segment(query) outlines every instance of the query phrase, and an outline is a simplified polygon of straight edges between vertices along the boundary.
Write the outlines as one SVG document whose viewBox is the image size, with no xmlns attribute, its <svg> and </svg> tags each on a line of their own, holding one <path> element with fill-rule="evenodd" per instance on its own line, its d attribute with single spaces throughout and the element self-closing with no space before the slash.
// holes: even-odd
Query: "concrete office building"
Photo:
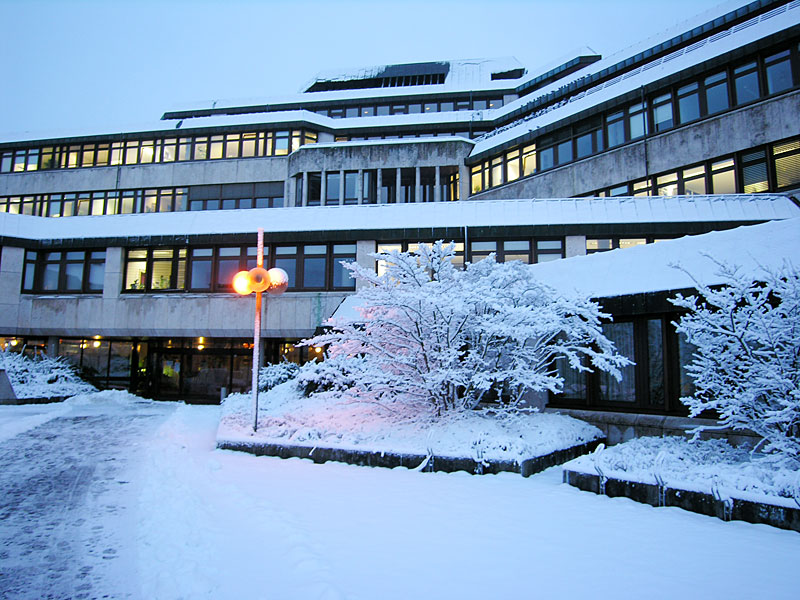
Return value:
<svg viewBox="0 0 800 600">
<path fill-rule="evenodd" d="M 218 399 L 221 386 L 236 392 L 249 388 L 253 299 L 232 293 L 232 274 L 255 264 L 256 227 L 265 228 L 267 263 L 290 273 L 290 289 L 283 297 L 269 300 L 262 334 L 266 359 L 307 360 L 307 349 L 295 349 L 292 342 L 312 334 L 356 288 L 339 261 L 354 260 L 372 266 L 371 252 L 443 239 L 456 241 L 461 261 L 475 261 L 494 251 L 500 260 L 549 261 L 800 215 L 794 194 L 800 187 L 800 2 L 763 0 L 704 16 L 606 59 L 588 51 L 547 69 L 530 70 L 513 59 L 447 61 L 375 67 L 317 75 L 299 94 L 245 106 L 214 105 L 167 112 L 147 130 L 106 133 L 75 132 L 70 138 L 0 139 L 0 343 L 66 356 L 103 386 L 123 387 L 159 398 Z M 680 415 L 676 387 L 665 381 L 670 396 L 658 406 L 635 394 L 622 405 L 597 396 L 570 405 Z M 662 340 L 666 349 L 675 343 L 664 311 Z"/>
</svg>

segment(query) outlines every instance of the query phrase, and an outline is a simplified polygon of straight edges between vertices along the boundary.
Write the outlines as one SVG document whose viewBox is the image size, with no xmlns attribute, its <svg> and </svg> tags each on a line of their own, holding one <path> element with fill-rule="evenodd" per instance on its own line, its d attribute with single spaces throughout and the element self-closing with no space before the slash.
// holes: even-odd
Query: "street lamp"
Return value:
<svg viewBox="0 0 800 600">
<path fill-rule="evenodd" d="M 232 284 L 235 291 L 242 295 L 248 295 L 254 291 L 256 295 L 252 375 L 253 415 L 253 430 L 257 432 L 258 410 L 258 374 L 260 358 L 260 343 L 262 292 L 266 291 L 270 295 L 276 296 L 285 292 L 288 286 L 288 275 L 283 269 L 275 268 L 267 270 L 263 268 L 263 228 L 258 228 L 257 266 L 249 271 L 241 271 L 234 276 Z"/>
</svg>

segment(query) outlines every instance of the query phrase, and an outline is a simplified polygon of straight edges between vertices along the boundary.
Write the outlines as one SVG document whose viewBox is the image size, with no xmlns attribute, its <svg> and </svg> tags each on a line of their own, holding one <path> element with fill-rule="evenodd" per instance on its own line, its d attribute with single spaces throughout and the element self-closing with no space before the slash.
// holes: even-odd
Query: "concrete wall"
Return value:
<svg viewBox="0 0 800 600">
<path fill-rule="evenodd" d="M 415 143 L 411 142 L 395 143 L 388 142 L 384 144 L 368 143 L 361 145 L 345 145 L 334 147 L 318 147 L 312 144 L 303 146 L 289 157 L 288 173 L 290 177 L 302 172 L 349 170 L 405 167 L 454 166 L 462 164 L 464 159 L 471 151 L 473 146 L 469 141 L 446 141 L 431 141 Z"/>
<path fill-rule="evenodd" d="M 176 293 L 139 295 L 123 294 L 116 298 L 107 298 L 101 295 L 21 295 L 16 319 L 5 317 L 0 322 L 0 332 L 12 335 L 39 335 L 124 337 L 137 336 L 168 337 L 252 337 L 255 301 L 254 295 L 243 297 L 236 294 L 192 294 Z M 262 316 L 262 336 L 267 337 L 304 337 L 312 335 L 317 327 L 328 318 L 348 294 L 344 292 L 289 292 L 278 298 L 265 297 L 265 312 Z"/>
<path fill-rule="evenodd" d="M 0 175 L 0 195 L 18 195 L 81 191 L 190 186 L 211 183 L 241 183 L 284 180 L 287 175 L 288 156 L 240 159 L 198 161 L 144 165 L 66 169 L 6 174 Z"/>
<path fill-rule="evenodd" d="M 548 171 L 541 174 L 475 195 L 472 199 L 491 199 L 567 197 L 637 179 L 796 135 L 800 132 L 800 90 L 788 94 L 650 137 L 645 141 L 641 141 Z"/>
</svg>

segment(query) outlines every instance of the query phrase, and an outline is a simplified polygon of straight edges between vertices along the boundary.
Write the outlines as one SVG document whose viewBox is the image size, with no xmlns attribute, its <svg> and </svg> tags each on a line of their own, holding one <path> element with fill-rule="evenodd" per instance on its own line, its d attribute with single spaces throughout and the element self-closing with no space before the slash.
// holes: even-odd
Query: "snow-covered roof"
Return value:
<svg viewBox="0 0 800 600">
<path fill-rule="evenodd" d="M 800 218 L 792 218 L 659 242 L 538 264 L 531 267 L 542 281 L 554 287 L 567 291 L 577 290 L 584 294 L 598 298 L 695 287 L 692 278 L 703 284 L 710 285 L 722 283 L 715 260 L 740 266 L 745 273 L 757 273 L 762 267 L 776 268 L 788 261 L 798 266 L 797 249 L 800 242 Z M 677 267 L 685 268 L 693 277 Z"/>
<path fill-rule="evenodd" d="M 489 133 L 479 139 L 472 154 L 478 155 L 504 143 L 512 141 L 532 131 L 562 120 L 567 117 L 652 83 L 745 45 L 800 23 L 800 2 L 793 2 L 758 16 L 662 57 L 649 62 L 638 68 L 570 97 L 567 102 L 549 107 Z M 551 84 L 493 111 L 492 118 L 498 118 L 556 90 L 570 82 L 566 80 L 559 80 Z M 608 60 L 602 60 L 573 74 L 569 79 L 574 80 L 609 66 Z"/>
<path fill-rule="evenodd" d="M 800 208 L 788 197 L 776 195 L 730 195 L 722 196 L 641 197 L 498 200 L 378 205 L 281 208 L 50 218 L 0 213 L 0 236 L 36 240 L 150 236 L 172 236 L 253 232 L 262 226 L 266 233 L 305 231 L 348 231 L 384 229 L 507 226 L 539 226 L 601 224 L 703 222 L 747 222 L 800 217 Z"/>
<path fill-rule="evenodd" d="M 304 92 L 318 82 L 341 82 L 371 79 L 391 75 L 392 70 L 400 72 L 405 68 L 410 73 L 416 69 L 424 72 L 427 65 L 440 65 L 441 69 L 432 69 L 446 73 L 445 82 L 434 87 L 438 91 L 456 91 L 507 89 L 516 85 L 517 80 L 492 80 L 492 75 L 524 68 L 515 57 L 501 57 L 499 58 L 480 58 L 438 61 L 434 63 L 416 63 L 405 65 L 386 65 L 330 70 L 320 72 L 300 89 Z M 371 95 L 373 88 L 359 90 L 352 90 L 360 96 L 366 93 Z"/>
</svg>

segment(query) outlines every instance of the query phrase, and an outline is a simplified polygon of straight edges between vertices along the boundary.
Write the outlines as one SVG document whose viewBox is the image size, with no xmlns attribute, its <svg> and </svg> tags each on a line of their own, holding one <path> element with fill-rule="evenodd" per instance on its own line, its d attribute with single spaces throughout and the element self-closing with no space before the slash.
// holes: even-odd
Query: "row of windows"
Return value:
<svg viewBox="0 0 800 600">
<path fill-rule="evenodd" d="M 693 394 L 693 384 L 684 367 L 691 363 L 694 348 L 682 335 L 678 335 L 671 324 L 674 315 L 644 317 L 607 323 L 602 326 L 604 335 L 613 341 L 618 352 L 632 360 L 632 364 L 621 369 L 622 379 L 618 381 L 606 372 L 588 372 L 580 373 L 560 361 L 557 365 L 558 372 L 564 379 L 563 393 L 555 395 L 551 394 L 551 403 L 556 406 L 583 408 L 594 407 L 613 407 L 624 410 L 685 414 L 685 409 L 678 398 Z"/>
<path fill-rule="evenodd" d="M 475 99 L 465 98 L 438 102 L 436 101 L 408 103 L 398 102 L 379 104 L 372 103 L 363 105 L 322 109 L 315 111 L 319 114 L 333 118 L 349 118 L 413 114 L 493 109 L 503 107 L 503 97 L 495 97 L 488 99 Z"/>
<path fill-rule="evenodd" d="M 494 253 L 497 261 L 502 262 L 518 260 L 528 264 L 547 262 L 565 257 L 565 248 L 563 238 L 532 238 L 511 240 L 476 240 L 469 243 L 466 261 L 475 263 Z M 377 249 L 379 253 L 387 253 L 394 250 L 399 251 L 415 252 L 419 247 L 420 243 L 400 242 L 378 243 Z M 463 242 L 455 242 L 455 255 L 452 263 L 459 268 L 463 267 L 465 260 L 465 247 Z M 385 261 L 379 261 L 377 265 L 378 274 L 382 274 L 386 267 Z M 431 242 L 421 242 L 430 246 Z"/>
<path fill-rule="evenodd" d="M 159 248 L 133 248 L 125 251 L 123 291 L 134 293 L 174 291 L 233 292 L 231 283 L 235 273 L 256 267 L 257 249 L 253 246 L 240 245 L 234 246 Z M 301 244 L 297 245 L 268 245 L 264 248 L 266 268 L 277 267 L 284 269 L 289 275 L 289 290 L 353 290 L 354 282 L 340 261 L 354 261 L 356 256 L 356 244 Z M 28 250 L 25 254 L 22 291 L 30 293 L 102 293 L 105 269 L 105 251 L 54 251 L 40 252 Z"/>
<path fill-rule="evenodd" d="M 254 246 L 240 245 L 192 248 L 148 248 L 128 249 L 125 256 L 124 281 L 124 292 L 194 291 L 201 292 L 231 292 L 233 276 L 239 271 L 251 269 L 256 266 L 257 252 Z M 284 269 L 289 275 L 289 290 L 354 290 L 354 282 L 340 261 L 355 261 L 356 244 L 301 244 L 297 245 L 265 245 L 264 250 L 265 268 L 278 267 Z"/>
<path fill-rule="evenodd" d="M 755 193 L 783 190 L 800 185 L 800 137 L 737 152 L 732 156 L 717 158 L 676 170 L 594 191 L 583 195 L 589 197 L 624 196 L 662 196 L 708 194 Z"/>
<path fill-rule="evenodd" d="M 0 173 L 72 168 L 143 164 L 183 161 L 225 159 L 286 155 L 303 145 L 317 142 L 317 133 L 308 131 L 295 130 L 291 131 L 267 131 L 208 136 L 170 137 L 147 140 L 137 140 L 97 143 L 90 143 L 15 149 L 0 151 Z"/>
<path fill-rule="evenodd" d="M 37 252 L 29 250 L 25 252 L 22 292 L 45 293 L 101 293 L 103 289 L 106 251 L 61 251 Z"/>
<path fill-rule="evenodd" d="M 409 139 L 420 138 L 443 137 L 459 137 L 469 139 L 476 138 L 486 133 L 486 129 L 471 127 L 470 131 L 445 131 L 418 133 L 392 134 L 364 136 L 336 135 L 334 141 L 337 142 L 360 141 L 381 140 Z"/>
<path fill-rule="evenodd" d="M 0 197 L 0 213 L 4 212 L 36 216 L 53 217 L 124 214 L 208 210 L 283 207 L 283 182 L 257 183 L 145 189 L 114 191 L 101 191 Z"/>
<path fill-rule="evenodd" d="M 434 202 L 436 197 L 436 167 L 419 167 L 419 188 L 417 188 L 417 172 L 415 167 L 396 169 L 368 169 L 361 172 L 361 186 L 359 190 L 359 171 L 344 171 L 312 172 L 306 173 L 307 189 L 306 206 L 354 205 L 359 203 L 359 193 L 362 204 L 393 203 Z M 440 201 L 451 201 L 459 199 L 458 187 L 459 183 L 458 168 L 454 166 L 440 167 Z M 303 205 L 303 175 L 297 177 L 296 195 L 296 206 Z"/>
<path fill-rule="evenodd" d="M 699 78 L 660 90 L 641 102 L 636 102 L 622 108 L 616 108 L 538 138 L 535 143 L 516 147 L 473 166 L 471 170 L 471 189 L 473 194 L 540 172 L 587 157 L 644 137 L 650 132 L 659 133 L 669 129 L 723 112 L 793 88 L 800 84 L 800 46 L 796 45 L 749 58 L 742 63 L 708 73 Z M 522 157 L 527 151 L 527 163 Z"/>
</svg>

